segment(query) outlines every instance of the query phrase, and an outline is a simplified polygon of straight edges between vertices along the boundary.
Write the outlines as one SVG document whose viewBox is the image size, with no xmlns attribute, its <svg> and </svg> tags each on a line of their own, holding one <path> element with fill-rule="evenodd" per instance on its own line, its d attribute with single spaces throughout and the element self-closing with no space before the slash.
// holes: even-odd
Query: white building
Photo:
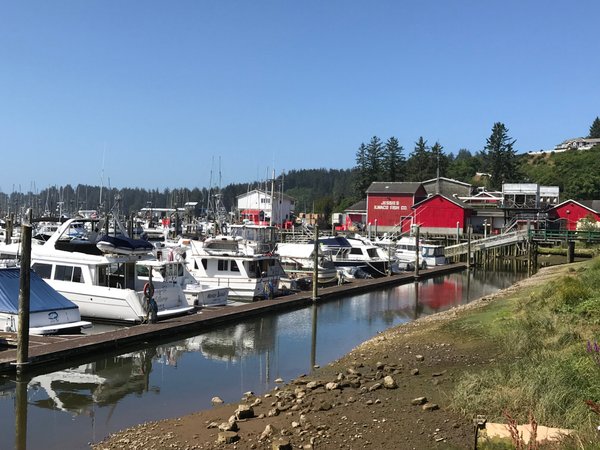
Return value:
<svg viewBox="0 0 600 450">
<path fill-rule="evenodd" d="M 249 192 L 237 196 L 237 208 L 241 219 L 247 219 L 256 224 L 273 225 L 279 225 L 292 218 L 295 205 L 294 199 L 284 194 L 277 192 L 271 198 L 271 194 L 262 190 L 256 189 Z"/>
</svg>

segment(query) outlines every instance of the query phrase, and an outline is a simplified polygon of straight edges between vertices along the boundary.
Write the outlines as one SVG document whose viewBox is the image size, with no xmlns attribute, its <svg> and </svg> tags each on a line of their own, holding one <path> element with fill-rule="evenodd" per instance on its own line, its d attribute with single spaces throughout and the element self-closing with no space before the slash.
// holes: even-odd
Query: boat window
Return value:
<svg viewBox="0 0 600 450">
<path fill-rule="evenodd" d="M 228 260 L 218 260 L 218 265 L 217 270 L 220 271 L 228 271 L 228 265 L 229 267 Z"/>
<path fill-rule="evenodd" d="M 52 265 L 50 264 L 34 263 L 36 264 L 33 264 L 32 268 L 37 275 L 44 279 L 50 279 L 51 277 Z"/>
<path fill-rule="evenodd" d="M 147 266 L 139 265 L 137 265 L 136 268 L 136 273 L 138 277 L 148 277 L 149 275 L 149 271 Z"/>
<path fill-rule="evenodd" d="M 207 269 L 207 264 L 208 266 L 207 259 L 202 259 L 202 265 L 205 270 Z"/>
<path fill-rule="evenodd" d="M 57 265 L 55 269 L 54 278 L 55 280 L 66 281 L 71 281 L 73 273 L 73 266 Z"/>
<path fill-rule="evenodd" d="M 377 258 L 378 256 L 377 249 L 373 248 L 369 249 L 367 249 L 367 253 L 370 258 Z"/>
<path fill-rule="evenodd" d="M 359 248 L 354 247 L 350 249 L 350 254 L 353 255 L 362 255 L 362 252 L 360 248 Z"/>
<path fill-rule="evenodd" d="M 73 274 L 72 281 L 75 282 L 82 282 L 82 271 L 81 267 L 74 267 L 73 270 Z"/>
<path fill-rule="evenodd" d="M 232 260 L 231 263 L 231 271 L 235 272 L 239 272 L 240 271 L 238 265 L 236 261 Z"/>
</svg>

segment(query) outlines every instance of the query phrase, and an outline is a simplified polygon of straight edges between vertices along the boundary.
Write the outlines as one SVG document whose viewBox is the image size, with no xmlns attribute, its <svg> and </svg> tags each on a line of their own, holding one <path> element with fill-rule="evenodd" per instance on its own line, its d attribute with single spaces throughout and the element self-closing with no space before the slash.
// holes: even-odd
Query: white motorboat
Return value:
<svg viewBox="0 0 600 450">
<path fill-rule="evenodd" d="M 274 252 L 279 255 L 282 267 L 288 276 L 294 279 L 303 278 L 307 277 L 312 279 L 314 268 L 314 244 L 304 243 L 278 243 Z M 319 250 L 318 265 L 318 284 L 326 284 L 338 281 L 338 271 L 331 259 L 324 254 L 321 250 Z"/>
<path fill-rule="evenodd" d="M 123 322 L 132 324 L 145 321 L 148 316 L 148 302 L 144 295 L 144 288 L 148 280 L 138 274 L 148 273 L 156 262 L 151 254 L 126 254 L 101 253 L 95 245 L 93 236 L 88 240 L 79 240 L 75 245 L 72 240 L 68 247 L 71 251 L 61 250 L 64 246 L 58 244 L 73 222 L 81 222 L 81 219 L 70 219 L 65 222 L 45 244 L 32 247 L 32 269 L 51 286 L 78 306 L 82 317 L 90 318 L 94 320 Z M 195 309 L 189 304 L 181 285 L 157 280 L 154 284 L 154 299 L 158 308 L 157 319 L 186 314 Z"/>
<path fill-rule="evenodd" d="M 336 267 L 360 267 L 367 272 L 373 277 L 380 277 L 388 275 L 390 271 L 393 273 L 398 271 L 398 267 L 396 257 L 390 254 L 384 249 L 357 235 L 353 237 L 345 237 L 339 236 L 319 238 L 319 242 L 325 254 L 330 254 Z"/>
<path fill-rule="evenodd" d="M 212 286 L 229 287 L 229 298 L 242 301 L 250 301 L 271 298 L 276 295 L 280 279 L 285 274 L 280 264 L 278 256 L 271 253 L 255 253 L 250 246 L 245 245 L 243 238 L 219 235 L 213 238 L 208 238 L 204 241 L 190 240 L 182 240 L 183 244 L 188 246 L 189 250 L 185 252 L 185 260 L 189 271 L 198 282 Z"/>
<path fill-rule="evenodd" d="M 58 334 L 79 334 L 82 328 L 88 328 L 92 326 L 91 322 L 81 320 L 79 308 L 75 304 L 53 289 L 38 276 L 33 271 L 30 275 L 30 301 L 29 334 L 39 335 Z M 20 269 L 16 268 L 2 268 L 0 272 L 0 331 L 18 332 L 19 326 L 18 315 L 19 311 Z"/>
<path fill-rule="evenodd" d="M 422 267 L 431 267 L 441 265 L 445 265 L 447 262 L 444 252 L 444 247 L 441 245 L 429 243 L 420 240 L 419 245 L 419 257 Z M 414 265 L 417 250 L 415 237 L 409 237 L 405 236 L 396 241 L 395 246 L 396 255 L 398 256 L 400 260 L 410 261 Z"/>
<path fill-rule="evenodd" d="M 181 287 L 190 305 L 198 307 L 221 306 L 227 305 L 229 294 L 229 288 L 222 286 L 213 286 L 198 282 L 188 270 L 184 262 L 179 259 L 176 260 L 169 256 L 167 258 L 147 263 L 146 267 L 152 270 L 153 282 L 156 281 L 177 284 Z M 146 270 L 142 272 L 139 267 L 138 275 L 141 280 L 149 281 L 149 276 Z"/>
</svg>

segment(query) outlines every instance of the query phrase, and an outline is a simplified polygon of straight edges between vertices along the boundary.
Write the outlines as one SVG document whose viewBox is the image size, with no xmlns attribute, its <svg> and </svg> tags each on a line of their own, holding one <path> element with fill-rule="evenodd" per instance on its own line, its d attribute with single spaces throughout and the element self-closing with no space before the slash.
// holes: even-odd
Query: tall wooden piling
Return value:
<svg viewBox="0 0 600 450">
<path fill-rule="evenodd" d="M 19 299 L 17 349 L 17 360 L 16 364 L 18 373 L 21 373 L 28 362 L 29 333 L 30 323 L 30 276 L 31 254 L 31 244 L 32 228 L 30 224 L 23 224 L 21 230 L 21 254 L 20 274 Z"/>
<path fill-rule="evenodd" d="M 415 259 L 415 264 L 414 273 L 415 279 L 419 277 L 420 255 L 420 241 L 419 243 L 420 235 L 420 227 L 417 225 L 414 226 L 415 230 L 415 240 L 416 244 Z"/>
<path fill-rule="evenodd" d="M 318 272 L 319 250 L 319 230 L 318 225 L 315 225 L 314 232 L 314 237 L 313 266 L 312 289 L 312 300 L 315 301 L 318 299 Z"/>
</svg>

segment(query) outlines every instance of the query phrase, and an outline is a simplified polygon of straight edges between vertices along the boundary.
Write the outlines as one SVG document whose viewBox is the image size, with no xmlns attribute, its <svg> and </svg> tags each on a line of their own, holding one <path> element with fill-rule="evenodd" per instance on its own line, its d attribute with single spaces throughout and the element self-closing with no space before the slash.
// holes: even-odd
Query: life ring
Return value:
<svg viewBox="0 0 600 450">
<path fill-rule="evenodd" d="M 143 290 L 144 296 L 144 297 L 148 298 L 152 298 L 154 293 L 154 285 L 149 282 L 145 283 Z"/>
</svg>

